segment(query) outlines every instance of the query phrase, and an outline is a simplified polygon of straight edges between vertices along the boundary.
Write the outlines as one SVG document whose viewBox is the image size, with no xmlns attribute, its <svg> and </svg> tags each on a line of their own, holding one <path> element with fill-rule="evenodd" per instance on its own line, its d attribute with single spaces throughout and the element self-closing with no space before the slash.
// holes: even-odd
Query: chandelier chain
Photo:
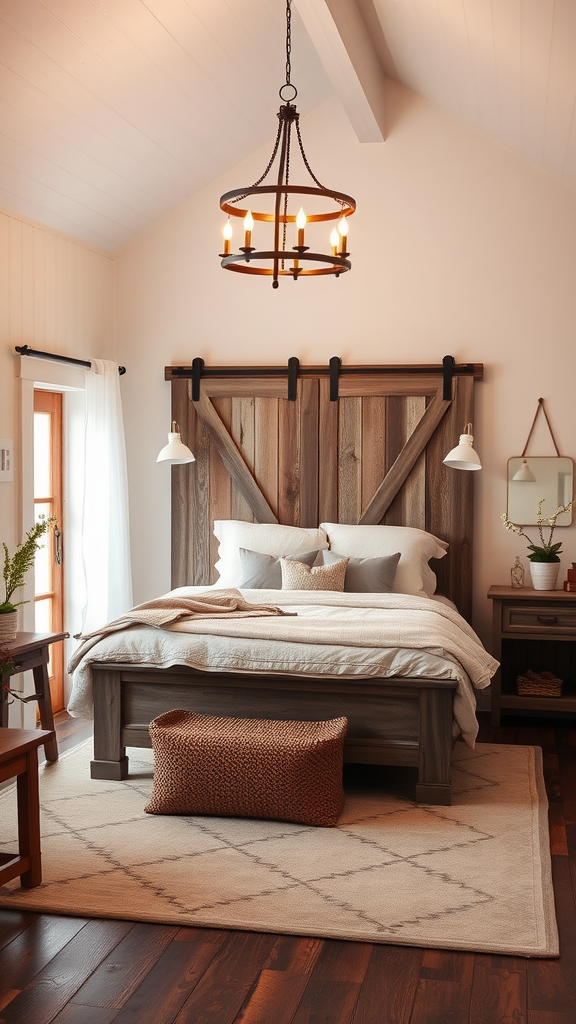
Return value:
<svg viewBox="0 0 576 1024">
<path fill-rule="evenodd" d="M 253 183 L 251 187 L 258 187 L 266 177 L 271 169 L 277 153 L 282 131 L 282 121 L 279 121 L 279 124 L 276 138 L 273 150 L 268 164 L 260 178 Z M 235 204 L 245 199 L 247 194 L 245 193 L 231 200 L 230 199 L 231 204 Z"/>
<path fill-rule="evenodd" d="M 291 0 L 287 0 L 286 9 L 286 85 L 291 85 L 291 15 Z"/>
<path fill-rule="evenodd" d="M 319 188 L 324 189 L 325 187 L 315 176 L 310 166 L 304 150 L 300 132 L 299 119 L 296 122 L 296 129 L 299 146 L 303 162 L 308 172 L 313 180 Z"/>
</svg>

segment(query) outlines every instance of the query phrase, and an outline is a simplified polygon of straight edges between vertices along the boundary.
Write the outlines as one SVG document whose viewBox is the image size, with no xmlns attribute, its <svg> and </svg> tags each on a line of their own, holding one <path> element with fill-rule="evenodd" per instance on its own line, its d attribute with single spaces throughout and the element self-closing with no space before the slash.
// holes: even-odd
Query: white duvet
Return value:
<svg viewBox="0 0 576 1024">
<path fill-rule="evenodd" d="M 452 605 L 438 597 L 430 599 L 397 594 L 352 594 L 332 592 L 242 590 L 238 592 L 248 601 L 277 605 L 297 615 L 265 618 L 229 618 L 180 621 L 168 630 L 138 626 L 83 643 L 72 657 L 73 689 L 67 711 L 73 716 L 90 718 L 93 714 L 91 672 L 92 662 L 112 662 L 160 668 L 183 665 L 216 673 L 223 671 L 277 673 L 354 678 L 420 676 L 457 680 L 454 704 L 454 730 L 473 746 L 478 729 L 474 689 L 487 686 L 498 665 L 483 647 L 475 633 Z M 189 587 L 170 591 L 170 595 L 194 596 L 207 591 L 205 587 Z"/>
</svg>

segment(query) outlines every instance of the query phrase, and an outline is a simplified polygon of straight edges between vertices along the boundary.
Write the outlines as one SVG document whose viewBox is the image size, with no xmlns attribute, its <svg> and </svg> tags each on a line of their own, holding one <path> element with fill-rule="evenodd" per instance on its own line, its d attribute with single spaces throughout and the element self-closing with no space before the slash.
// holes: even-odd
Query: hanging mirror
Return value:
<svg viewBox="0 0 576 1024">
<path fill-rule="evenodd" d="M 519 525 L 536 525 L 537 521 L 536 513 L 539 501 L 545 498 L 541 513 L 546 518 L 553 514 L 559 506 L 569 504 L 573 495 L 573 460 L 568 457 L 531 457 L 516 457 L 508 459 L 508 491 L 507 514 L 511 521 Z M 560 514 L 556 526 L 569 526 L 572 521 L 572 512 Z"/>
<path fill-rule="evenodd" d="M 522 455 L 508 459 L 507 484 L 507 516 L 514 523 L 521 525 L 537 525 L 538 502 L 543 501 L 542 516 L 548 519 L 558 507 L 569 503 L 574 496 L 573 459 L 560 455 L 544 405 L 544 399 L 540 398 L 535 416 Z M 529 441 L 540 410 L 543 412 L 557 454 L 556 457 L 543 457 L 526 455 Z M 569 526 L 572 521 L 572 510 L 558 516 L 556 526 Z"/>
</svg>

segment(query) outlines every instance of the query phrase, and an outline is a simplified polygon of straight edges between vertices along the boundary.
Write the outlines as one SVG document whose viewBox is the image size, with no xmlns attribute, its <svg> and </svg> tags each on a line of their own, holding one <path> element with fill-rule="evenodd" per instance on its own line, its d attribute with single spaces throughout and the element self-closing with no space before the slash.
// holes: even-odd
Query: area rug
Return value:
<svg viewBox="0 0 576 1024">
<path fill-rule="evenodd" d="M 122 783 L 89 779 L 90 741 L 40 769 L 42 816 L 43 884 L 25 891 L 16 880 L 0 888 L 0 906 L 62 914 L 156 922 L 539 957 L 559 955 L 551 876 L 546 802 L 539 747 L 480 744 L 473 750 L 458 742 L 453 753 L 453 806 L 419 806 L 401 794 L 388 792 L 367 773 L 347 784 L 345 808 L 337 828 L 320 828 L 270 821 L 228 818 L 148 815 L 143 810 L 151 792 L 153 763 L 151 750 L 130 750 L 131 777 Z M 15 793 L 0 794 L 1 849 L 16 849 Z"/>
</svg>

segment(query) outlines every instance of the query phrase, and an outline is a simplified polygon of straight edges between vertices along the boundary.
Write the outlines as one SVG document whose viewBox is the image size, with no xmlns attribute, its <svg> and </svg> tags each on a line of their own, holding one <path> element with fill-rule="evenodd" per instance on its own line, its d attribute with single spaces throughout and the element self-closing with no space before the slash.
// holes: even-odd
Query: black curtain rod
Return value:
<svg viewBox="0 0 576 1024">
<path fill-rule="evenodd" d="M 83 360 L 71 357 L 41 351 L 30 348 L 27 344 L 22 346 L 15 346 L 15 351 L 21 355 L 25 356 L 29 356 L 83 366 L 90 368 L 92 364 L 90 360 Z M 126 368 L 123 366 L 119 366 L 118 369 L 119 374 L 122 375 L 126 373 Z"/>
</svg>

